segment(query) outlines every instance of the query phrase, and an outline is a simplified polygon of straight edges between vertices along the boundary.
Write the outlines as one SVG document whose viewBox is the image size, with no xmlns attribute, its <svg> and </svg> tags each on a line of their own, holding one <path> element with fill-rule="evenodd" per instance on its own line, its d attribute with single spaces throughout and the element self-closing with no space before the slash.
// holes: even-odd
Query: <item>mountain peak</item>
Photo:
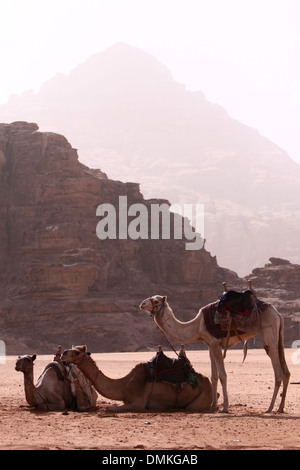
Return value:
<svg viewBox="0 0 300 470">
<path fill-rule="evenodd" d="M 84 68 L 86 74 L 88 66 L 95 67 L 95 72 L 101 74 L 122 74 L 117 76 L 117 80 L 122 80 L 129 75 L 132 81 L 143 76 L 143 80 L 147 76 L 153 80 L 157 78 L 160 80 L 164 79 L 169 81 L 173 81 L 170 71 L 153 56 L 139 48 L 127 44 L 122 42 L 118 42 L 109 48 L 92 56 L 84 63 L 79 65 L 71 74 L 83 68 Z"/>
<path fill-rule="evenodd" d="M 108 92 L 110 98 L 136 94 L 140 97 L 144 94 L 152 94 L 158 93 L 158 95 L 167 91 L 182 88 L 173 78 L 169 70 L 154 57 L 150 54 L 140 49 L 121 42 L 120 42 L 103 51 L 95 54 L 76 67 L 67 75 L 57 75 L 45 83 L 40 90 L 40 94 L 47 98 L 50 96 L 54 99 L 73 101 L 76 102 L 79 98 L 82 103 L 86 100 L 95 102 L 95 98 L 99 97 Z"/>
</svg>

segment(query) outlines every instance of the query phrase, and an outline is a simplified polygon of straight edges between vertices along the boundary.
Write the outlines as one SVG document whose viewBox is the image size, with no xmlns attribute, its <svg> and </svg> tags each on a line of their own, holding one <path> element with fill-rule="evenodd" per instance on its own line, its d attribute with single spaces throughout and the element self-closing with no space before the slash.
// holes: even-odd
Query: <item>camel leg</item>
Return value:
<svg viewBox="0 0 300 470">
<path fill-rule="evenodd" d="M 281 402 L 277 412 L 283 412 L 284 408 L 286 395 L 290 377 L 290 373 L 285 360 L 283 334 L 283 320 L 281 316 L 279 316 L 279 320 L 277 328 L 263 328 L 261 332 L 263 340 L 264 347 L 271 360 L 275 378 L 275 384 L 271 402 L 267 412 L 271 412 L 274 406 L 275 402 L 281 383 L 283 383 L 283 389 Z"/>
<path fill-rule="evenodd" d="M 265 349 L 271 360 L 274 372 L 275 382 L 273 394 L 271 402 L 269 407 L 266 413 L 270 413 L 273 409 L 278 393 L 281 383 L 283 383 L 283 389 L 282 396 L 279 408 L 278 407 L 278 412 L 283 412 L 285 403 L 286 394 L 290 376 L 290 375 L 284 359 L 285 368 L 281 363 L 278 352 L 278 348 L 273 346 L 271 347 L 265 346 Z"/>
<path fill-rule="evenodd" d="M 286 363 L 284 351 L 284 340 L 283 336 L 284 326 L 284 322 L 282 317 L 273 306 L 265 312 L 269 314 L 265 318 L 263 317 L 261 333 L 265 350 L 269 357 L 270 357 L 274 373 L 275 381 L 274 389 L 272 399 L 269 407 L 267 411 L 268 413 L 272 411 L 275 404 L 275 402 L 281 383 L 283 383 L 283 388 L 282 397 L 278 412 L 283 412 L 284 408 L 286 395 L 290 377 L 290 373 Z"/>
<path fill-rule="evenodd" d="M 278 353 L 275 349 L 276 348 L 265 346 L 265 349 L 271 360 L 274 372 L 275 381 L 273 394 L 267 413 L 270 413 L 273 409 L 278 392 L 283 379 L 283 375 L 279 360 Z"/>
<path fill-rule="evenodd" d="M 222 386 L 223 396 L 223 407 L 222 412 L 227 413 L 228 409 L 229 402 L 228 404 L 227 381 L 227 375 L 225 370 L 224 361 L 222 355 L 222 349 L 218 343 L 213 343 L 215 344 L 210 345 L 210 349 L 211 367 L 212 372 L 211 376 L 213 397 L 212 402 L 212 409 L 216 409 L 217 397 L 217 382 L 219 377 Z"/>
<path fill-rule="evenodd" d="M 281 402 L 277 412 L 279 412 L 283 413 L 284 411 L 285 402 L 287 390 L 290 378 L 290 372 L 287 365 L 285 358 L 284 348 L 283 331 L 283 320 L 281 317 L 280 338 L 278 350 L 279 358 L 283 374 L 283 389 Z"/>
<path fill-rule="evenodd" d="M 278 412 L 279 412 L 283 413 L 284 411 L 285 402 L 287 390 L 290 378 L 290 373 L 285 360 L 284 349 L 282 346 L 282 348 L 279 352 L 279 357 L 281 365 L 283 372 L 283 389 L 280 406 L 279 405 Z"/>
<path fill-rule="evenodd" d="M 279 413 L 283 413 L 284 411 L 285 401 L 286 397 L 287 389 L 289 382 L 290 374 L 288 371 L 288 374 L 284 373 L 283 378 L 283 390 L 281 398 L 280 407 L 279 405 L 278 411 Z"/>
<path fill-rule="evenodd" d="M 212 393 L 212 401 L 210 411 L 212 412 L 216 411 L 217 407 L 217 395 L 218 375 L 218 370 L 214 355 L 211 348 L 209 348 L 210 359 L 211 363 L 211 373 Z"/>
<path fill-rule="evenodd" d="M 228 413 L 228 405 L 229 405 L 227 389 L 227 375 L 225 370 L 224 361 L 222 354 L 222 350 L 220 346 L 218 345 L 216 349 L 216 360 L 218 369 L 219 377 L 222 386 L 223 396 L 223 408 L 221 411 L 225 413 Z"/>
</svg>

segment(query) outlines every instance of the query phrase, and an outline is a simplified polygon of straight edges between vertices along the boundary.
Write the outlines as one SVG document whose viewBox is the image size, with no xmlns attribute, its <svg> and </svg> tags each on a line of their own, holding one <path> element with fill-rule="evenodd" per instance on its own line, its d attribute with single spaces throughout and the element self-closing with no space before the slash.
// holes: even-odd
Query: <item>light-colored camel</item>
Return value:
<svg viewBox="0 0 300 470">
<path fill-rule="evenodd" d="M 163 410 L 177 408 L 198 412 L 208 411 L 210 407 L 212 395 L 211 383 L 209 379 L 197 373 L 197 385 L 193 385 L 189 383 L 180 384 L 179 387 L 170 383 L 159 381 L 149 381 L 145 362 L 135 366 L 126 376 L 116 379 L 109 378 L 105 376 L 87 351 L 87 346 L 73 346 L 72 348 L 63 352 L 62 361 L 69 363 L 74 363 L 88 379 L 99 393 L 103 396 L 110 399 L 123 402 L 123 405 L 109 407 L 108 410 L 120 412 L 133 411 L 137 412 L 152 409 Z"/>
<path fill-rule="evenodd" d="M 35 407 L 41 410 L 54 411 L 64 410 L 72 407 L 72 394 L 69 380 L 65 380 L 65 372 L 63 366 L 57 362 L 53 361 L 48 364 L 44 369 L 34 385 L 34 376 L 33 372 L 34 362 L 36 355 L 23 355 L 17 359 L 16 363 L 15 370 L 23 372 L 24 376 L 24 384 L 26 400 L 30 407 Z"/>
<path fill-rule="evenodd" d="M 227 338 L 218 339 L 211 335 L 208 331 L 205 324 L 204 315 L 201 308 L 195 318 L 187 322 L 180 322 L 175 316 L 167 301 L 167 296 L 155 295 L 144 300 L 140 305 L 140 309 L 148 312 L 153 315 L 154 320 L 160 330 L 175 340 L 185 343 L 190 343 L 202 341 L 208 346 L 210 355 L 211 365 L 212 399 L 211 410 L 217 410 L 217 386 L 219 377 L 222 386 L 223 396 L 223 412 L 228 412 L 227 374 L 225 370 L 224 361 L 222 354 L 222 348 L 230 347 L 257 335 L 260 331 L 262 338 L 264 347 L 271 360 L 275 377 L 275 383 L 274 390 L 271 402 L 267 412 L 271 412 L 274 406 L 280 385 L 283 383 L 283 389 L 282 396 L 278 412 L 283 412 L 284 408 L 286 395 L 290 374 L 285 359 L 283 341 L 283 319 L 280 313 L 270 304 L 266 310 L 260 314 L 260 326 L 259 331 L 245 333 L 237 336 L 231 336 L 226 344 Z"/>
</svg>

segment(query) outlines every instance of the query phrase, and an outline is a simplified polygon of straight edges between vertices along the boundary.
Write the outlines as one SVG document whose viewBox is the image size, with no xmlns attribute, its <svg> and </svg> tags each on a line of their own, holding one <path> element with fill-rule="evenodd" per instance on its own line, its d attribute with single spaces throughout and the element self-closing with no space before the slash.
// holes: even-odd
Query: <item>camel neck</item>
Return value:
<svg viewBox="0 0 300 470">
<path fill-rule="evenodd" d="M 126 383 L 126 378 L 116 379 L 112 379 L 107 377 L 103 373 L 98 367 L 94 360 L 90 356 L 86 355 L 81 361 L 76 363 L 78 367 L 85 376 L 91 383 L 97 391 L 99 393 L 104 397 L 116 400 L 123 400 L 124 394 L 124 386 Z"/>
<path fill-rule="evenodd" d="M 195 318 L 187 322 L 183 322 L 178 320 L 175 316 L 171 308 L 166 304 L 162 314 L 154 316 L 155 321 L 159 327 L 161 329 L 174 340 L 179 341 L 183 343 L 189 343 L 197 341 L 199 338 L 199 328 L 196 327 L 199 321 L 199 312 Z"/>
<path fill-rule="evenodd" d="M 24 376 L 24 382 L 25 396 L 27 403 L 31 406 L 35 406 L 36 404 L 35 390 L 35 386 L 33 382 L 33 367 L 27 367 L 27 369 L 23 372 Z"/>
<path fill-rule="evenodd" d="M 24 375 L 24 380 L 29 382 L 33 383 L 33 366 L 31 367 L 27 367 L 23 373 Z"/>
<path fill-rule="evenodd" d="M 88 379 L 92 384 L 95 382 L 100 371 L 93 359 L 91 359 L 89 355 L 85 354 L 80 361 L 76 362 L 75 364 Z"/>
</svg>

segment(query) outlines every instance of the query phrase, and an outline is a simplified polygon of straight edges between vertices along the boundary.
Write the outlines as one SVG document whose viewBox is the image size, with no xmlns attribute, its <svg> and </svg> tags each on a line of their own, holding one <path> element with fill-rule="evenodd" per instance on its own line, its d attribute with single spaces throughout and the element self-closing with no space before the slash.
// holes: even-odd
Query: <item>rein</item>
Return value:
<svg viewBox="0 0 300 470">
<path fill-rule="evenodd" d="M 157 325 L 160 331 L 169 345 L 175 353 L 178 357 L 179 356 L 177 352 L 173 346 L 168 339 L 164 332 L 159 325 Z"/>
<path fill-rule="evenodd" d="M 85 353 L 85 355 L 77 361 L 72 362 L 78 367 L 85 362 L 87 362 L 87 360 L 90 355 L 90 353 Z M 87 377 L 92 386 L 96 389 L 95 384 L 97 380 L 98 376 L 100 373 L 100 369 L 98 369 L 96 374 L 94 378 L 92 379 L 88 377 Z"/>
<path fill-rule="evenodd" d="M 160 316 L 163 316 L 164 312 L 164 310 L 166 306 L 165 302 L 162 303 L 159 309 L 155 312 L 154 311 L 154 309 L 158 306 L 155 306 L 153 301 L 150 297 L 150 300 L 152 305 L 151 316 L 152 314 L 154 318 L 154 313 L 159 313 L 162 311 L 162 315 Z M 163 330 L 157 323 L 158 322 L 155 322 L 158 327 L 160 331 L 164 337 L 169 346 L 170 346 L 177 356 L 179 356 L 177 352 L 173 346 L 170 342 Z"/>
<path fill-rule="evenodd" d="M 158 312 L 154 312 L 154 309 L 158 307 L 158 306 L 155 305 L 153 300 L 152 299 L 151 297 L 150 299 L 149 299 L 152 305 L 152 309 L 150 313 L 153 315 L 155 313 L 160 313 L 162 309 L 164 314 L 164 310 L 166 305 L 165 306 L 165 301 L 163 301 L 160 307 L 157 311 Z"/>
</svg>

